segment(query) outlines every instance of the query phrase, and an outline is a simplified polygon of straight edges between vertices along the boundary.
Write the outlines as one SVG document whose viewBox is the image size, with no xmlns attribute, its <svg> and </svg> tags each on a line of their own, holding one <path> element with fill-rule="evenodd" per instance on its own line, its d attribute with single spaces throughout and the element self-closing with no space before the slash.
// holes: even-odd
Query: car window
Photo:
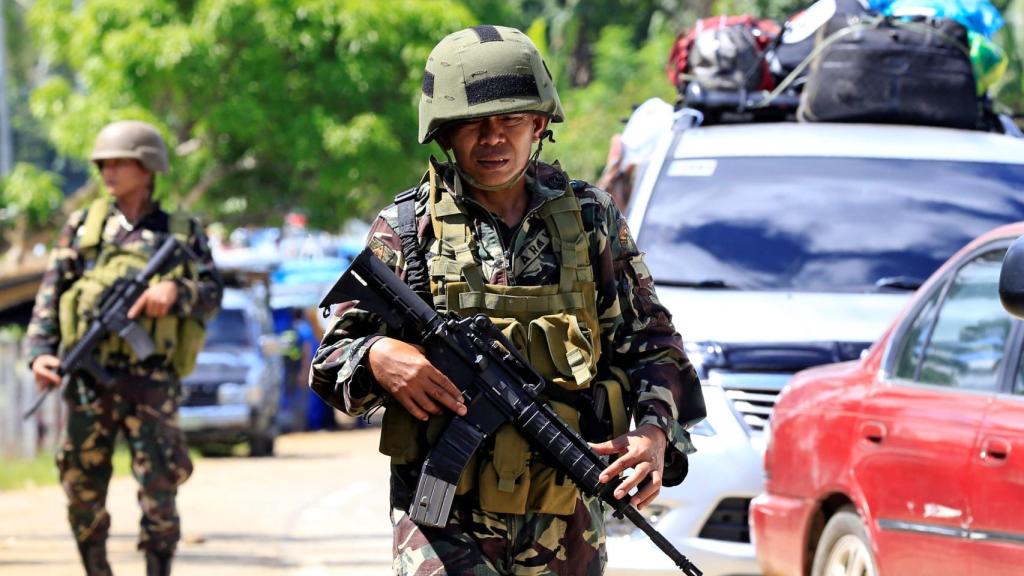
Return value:
<svg viewBox="0 0 1024 576">
<path fill-rule="evenodd" d="M 917 369 L 919 362 L 927 341 L 937 308 L 937 303 L 944 291 L 944 284 L 935 289 L 913 322 L 905 337 L 894 373 L 894 377 L 912 381 L 916 379 Z"/>
<path fill-rule="evenodd" d="M 998 391 L 998 373 L 1004 354 L 1011 325 L 1011 317 L 1003 310 L 998 297 L 998 278 L 1005 249 L 987 252 L 975 258 L 962 267 L 953 279 L 939 309 L 916 374 L 919 383 L 987 391 Z"/>
<path fill-rule="evenodd" d="M 1024 395 L 1024 355 L 1021 355 L 1019 366 L 1016 379 L 1014 385 L 1013 394 L 1018 395 Z"/>
<path fill-rule="evenodd" d="M 720 158 L 669 160 L 659 176 L 644 214 L 637 240 L 656 281 L 660 284 L 766 290 L 864 291 L 880 287 L 913 288 L 931 275 L 951 254 L 975 237 L 999 225 L 1024 219 L 1020 190 L 1024 189 L 1024 165 L 887 158 L 802 157 L 724 157 Z"/>
</svg>

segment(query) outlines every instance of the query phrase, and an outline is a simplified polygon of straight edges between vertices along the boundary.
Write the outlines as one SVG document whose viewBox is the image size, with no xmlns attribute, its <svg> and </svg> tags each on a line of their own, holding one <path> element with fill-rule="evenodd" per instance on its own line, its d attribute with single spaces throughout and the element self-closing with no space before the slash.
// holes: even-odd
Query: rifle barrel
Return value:
<svg viewBox="0 0 1024 576">
<path fill-rule="evenodd" d="M 633 505 L 627 505 L 621 511 L 622 514 L 646 534 L 659 549 L 672 559 L 675 564 L 686 574 L 690 576 L 702 576 L 702 571 L 698 568 L 687 558 L 674 547 L 660 532 L 655 529 L 639 511 Z"/>
</svg>

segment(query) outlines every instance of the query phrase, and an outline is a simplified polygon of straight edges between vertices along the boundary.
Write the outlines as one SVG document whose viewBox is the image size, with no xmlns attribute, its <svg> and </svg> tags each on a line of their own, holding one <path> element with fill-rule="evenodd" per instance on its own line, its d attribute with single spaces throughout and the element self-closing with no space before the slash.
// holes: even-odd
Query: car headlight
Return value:
<svg viewBox="0 0 1024 576">
<path fill-rule="evenodd" d="M 221 383 L 218 388 L 217 393 L 218 403 L 223 405 L 238 404 L 242 404 L 246 403 L 246 387 L 242 384 L 233 382 Z"/>
</svg>

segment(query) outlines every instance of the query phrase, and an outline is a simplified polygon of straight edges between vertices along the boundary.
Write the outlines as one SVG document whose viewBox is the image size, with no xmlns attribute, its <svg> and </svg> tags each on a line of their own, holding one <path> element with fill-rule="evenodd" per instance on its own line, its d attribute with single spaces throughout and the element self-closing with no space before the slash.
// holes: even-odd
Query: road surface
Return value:
<svg viewBox="0 0 1024 576">
<path fill-rule="evenodd" d="M 294 434 L 278 438 L 278 457 L 264 459 L 234 458 L 201 458 L 191 479 L 180 490 L 178 504 L 183 523 L 183 538 L 174 563 L 174 576 L 294 575 L 385 576 L 391 573 L 391 532 L 387 501 L 388 472 L 386 459 L 376 451 L 379 428 L 328 433 Z M 68 576 L 82 573 L 66 519 L 64 494 L 58 486 L 0 492 L 0 576 Z M 130 476 L 113 479 L 107 504 L 112 516 L 112 530 L 107 549 L 116 575 L 144 574 L 143 556 L 135 550 L 139 514 L 134 481 Z"/>
</svg>

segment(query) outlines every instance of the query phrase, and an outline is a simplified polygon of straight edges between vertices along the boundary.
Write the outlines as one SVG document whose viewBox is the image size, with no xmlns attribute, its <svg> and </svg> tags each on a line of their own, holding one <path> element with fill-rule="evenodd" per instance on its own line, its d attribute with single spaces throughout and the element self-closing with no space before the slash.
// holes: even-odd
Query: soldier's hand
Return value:
<svg viewBox="0 0 1024 576">
<path fill-rule="evenodd" d="M 61 378 L 56 371 L 60 364 L 60 360 L 55 356 L 47 354 L 42 354 L 34 359 L 31 366 L 35 381 L 38 390 L 42 391 L 59 385 Z"/>
<path fill-rule="evenodd" d="M 165 280 L 146 289 L 128 312 L 128 318 L 133 319 L 137 317 L 139 313 L 144 311 L 146 316 L 153 318 L 159 318 L 168 314 L 178 297 L 178 291 L 177 284 L 171 280 Z"/>
<path fill-rule="evenodd" d="M 600 455 L 621 455 L 600 473 L 601 482 L 609 482 L 631 466 L 635 472 L 624 480 L 615 491 L 615 498 L 623 498 L 631 490 L 649 477 L 649 481 L 645 483 L 631 499 L 632 504 L 641 509 L 655 499 L 661 488 L 667 439 L 663 430 L 651 424 L 644 424 L 638 428 L 608 441 L 590 445 Z"/>
<path fill-rule="evenodd" d="M 464 416 L 467 411 L 460 391 L 446 376 L 434 367 L 426 357 L 422 348 L 391 338 L 382 338 L 372 345 L 368 354 L 368 362 L 371 373 L 379 385 L 395 398 L 415 417 L 421 420 L 428 420 L 429 414 L 442 415 L 442 406 Z"/>
</svg>

